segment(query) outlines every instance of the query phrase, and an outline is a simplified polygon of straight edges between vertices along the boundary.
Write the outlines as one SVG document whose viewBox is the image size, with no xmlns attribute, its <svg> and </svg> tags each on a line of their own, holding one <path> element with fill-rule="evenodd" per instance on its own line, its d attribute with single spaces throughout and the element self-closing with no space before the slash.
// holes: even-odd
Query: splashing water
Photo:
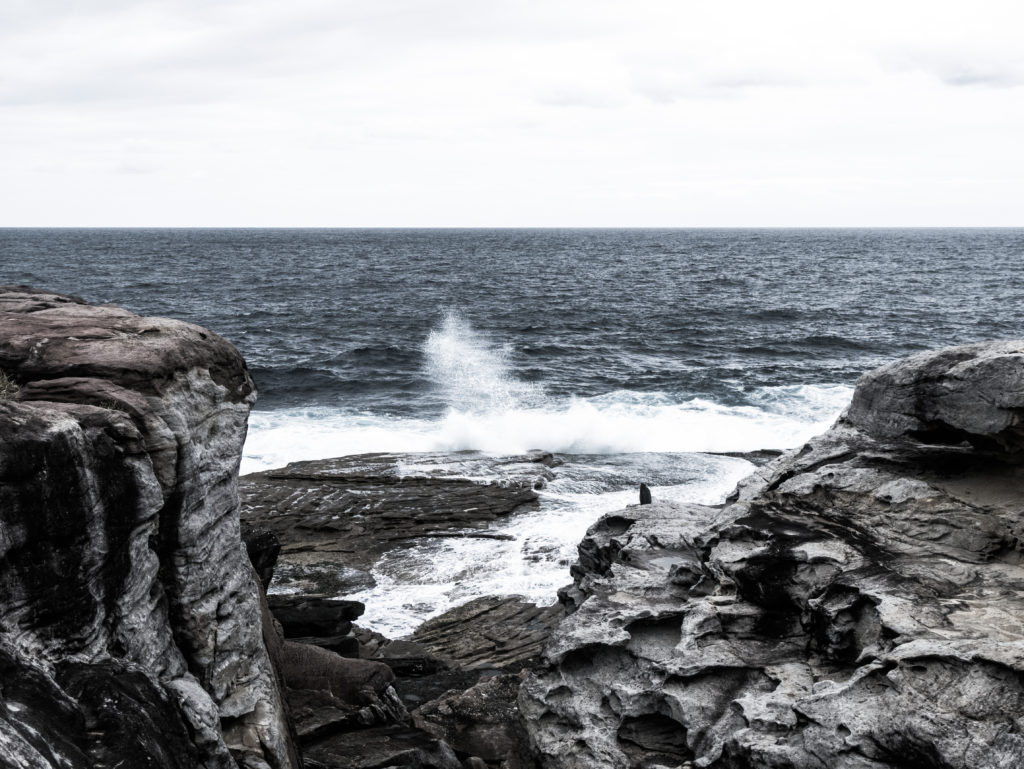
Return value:
<svg viewBox="0 0 1024 769">
<path fill-rule="evenodd" d="M 505 411 L 536 402 L 544 396 L 541 387 L 520 381 L 510 374 L 510 350 L 508 346 L 496 346 L 475 330 L 458 313 L 450 312 L 444 318 L 439 328 L 431 331 L 424 345 L 425 367 L 428 378 L 443 395 L 447 404 L 454 410 L 476 414 Z"/>
<path fill-rule="evenodd" d="M 550 399 L 531 406 L 493 407 L 476 411 L 451 408 L 439 419 L 405 419 L 379 415 L 353 414 L 340 409 L 295 409 L 252 413 L 241 473 L 276 468 L 293 461 L 371 452 L 400 452 L 478 450 L 497 455 L 512 455 L 536 448 L 560 453 L 609 455 L 636 452 L 729 452 L 793 448 L 826 429 L 848 402 L 853 389 L 838 385 L 808 385 L 795 388 L 766 388 L 751 395 L 757 406 L 725 406 L 697 398 L 676 403 L 664 393 L 613 393 L 592 398 Z"/>
<path fill-rule="evenodd" d="M 539 449 L 561 453 L 565 462 L 541 497 L 539 509 L 509 517 L 490 526 L 505 539 L 429 538 L 383 558 L 372 570 L 377 586 L 350 597 L 367 603 L 362 623 L 393 636 L 402 636 L 427 619 L 474 597 L 515 593 L 541 604 L 553 601 L 558 588 L 569 581 L 568 569 L 584 531 L 601 515 L 636 501 L 636 484 L 645 480 L 659 500 L 719 502 L 753 466 L 745 460 L 697 453 L 792 447 L 824 430 L 849 400 L 852 389 L 839 385 L 805 385 L 761 388 L 744 394 L 747 405 L 726 406 L 712 401 L 660 392 L 616 390 L 599 396 L 558 398 L 514 376 L 510 348 L 493 342 L 456 313 L 449 313 L 423 343 L 423 371 L 448 408 L 436 418 L 398 418 L 380 414 L 355 414 L 339 409 L 297 409 L 253 413 L 241 471 L 268 469 L 293 461 L 374 451 L 397 452 L 477 450 L 501 456 Z"/>
</svg>

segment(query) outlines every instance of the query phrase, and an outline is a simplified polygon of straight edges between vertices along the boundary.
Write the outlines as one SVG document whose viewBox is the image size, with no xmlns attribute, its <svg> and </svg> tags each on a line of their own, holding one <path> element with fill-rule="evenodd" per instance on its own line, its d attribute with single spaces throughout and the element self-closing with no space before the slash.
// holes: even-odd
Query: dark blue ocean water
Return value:
<svg viewBox="0 0 1024 769">
<path fill-rule="evenodd" d="M 534 448 L 563 452 L 567 461 L 544 493 L 540 510 L 496 524 L 508 540 L 448 539 L 419 543 L 393 563 L 382 562 L 373 570 L 378 587 L 353 597 L 368 602 L 365 623 L 397 636 L 429 616 L 481 594 L 521 593 L 539 602 L 552 601 L 583 531 L 599 515 L 636 501 L 636 483 L 647 481 L 657 499 L 715 502 L 752 468 L 742 459 L 701 453 L 793 447 L 827 427 L 848 401 L 857 377 L 869 368 L 919 350 L 978 340 L 1024 337 L 1024 230 L 56 230 L 0 229 L 0 282 L 25 284 L 117 304 L 143 314 L 176 317 L 209 327 L 235 343 L 245 356 L 261 391 L 241 464 L 243 473 L 302 459 L 366 452 L 477 449 L 492 453 L 514 453 Z"/>
</svg>

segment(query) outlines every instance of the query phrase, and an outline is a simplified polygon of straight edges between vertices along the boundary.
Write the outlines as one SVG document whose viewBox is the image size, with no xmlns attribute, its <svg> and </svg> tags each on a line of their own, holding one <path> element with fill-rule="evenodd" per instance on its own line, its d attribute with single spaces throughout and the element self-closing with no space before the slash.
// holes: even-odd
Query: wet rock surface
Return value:
<svg viewBox="0 0 1024 769">
<path fill-rule="evenodd" d="M 275 673 L 262 638 L 259 589 L 239 537 L 236 475 L 254 388 L 243 361 L 231 344 L 205 329 L 172 320 L 140 317 L 119 308 L 90 306 L 78 299 L 17 287 L 0 287 L 0 371 L 15 385 L 0 402 L 0 662 L 0 758 L 5 766 L 55 767 L 138 766 L 283 768 L 298 766 Z"/>
<path fill-rule="evenodd" d="M 447 769 L 464 766 L 524 769 L 535 765 L 515 699 L 523 671 L 538 663 L 542 646 L 566 610 L 559 604 L 542 609 L 518 597 L 477 599 L 426 622 L 409 639 L 393 640 L 354 625 L 365 608 L 359 602 L 306 593 L 270 594 L 265 601 L 268 619 L 264 624 L 276 630 L 267 647 L 278 650 L 292 719 L 308 767 L 331 769 L 393 766 Z M 287 551 L 291 530 L 283 529 L 280 535 L 259 527 L 250 529 L 245 539 L 252 557 L 264 573 L 282 573 L 272 554 Z M 332 463 L 351 465 L 350 459 Z"/>
<path fill-rule="evenodd" d="M 274 532 L 282 543 L 274 589 L 340 596 L 373 586 L 370 568 L 386 553 L 403 549 L 431 537 L 487 537 L 502 536 L 488 531 L 489 523 L 537 505 L 537 492 L 552 475 L 550 468 L 559 462 L 550 454 L 538 452 L 518 457 L 492 458 L 475 451 L 444 454 L 369 454 L 290 464 L 284 468 L 244 476 L 239 480 L 244 525 Z"/>
<path fill-rule="evenodd" d="M 1024 343 L 973 345 L 910 358 L 862 377 L 848 413 L 830 431 L 754 472 L 722 507 L 653 503 L 606 516 L 587 532 L 565 601 L 575 610 L 555 632 L 545 651 L 546 667 L 528 676 L 518 698 L 545 768 L 695 766 L 736 769 L 993 769 L 1024 765 L 1024 732 L 1019 722 L 1024 695 L 1024 577 L 1021 542 L 1024 526 L 1024 460 L 1018 446 L 1024 403 Z"/>
</svg>

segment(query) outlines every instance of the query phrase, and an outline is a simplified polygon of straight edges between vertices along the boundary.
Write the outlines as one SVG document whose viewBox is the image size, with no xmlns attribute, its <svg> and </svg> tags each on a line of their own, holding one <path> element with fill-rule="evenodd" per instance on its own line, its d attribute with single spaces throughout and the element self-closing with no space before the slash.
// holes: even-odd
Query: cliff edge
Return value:
<svg viewBox="0 0 1024 769">
<path fill-rule="evenodd" d="M 698 766 L 719 769 L 1010 769 L 1024 764 L 1024 342 L 996 342 L 921 354 L 866 374 L 858 384 L 851 406 L 829 431 L 754 473 L 722 507 L 656 503 L 627 509 L 599 520 L 584 539 L 566 600 L 575 610 L 555 632 L 545 652 L 546 667 L 525 681 L 519 700 L 535 744 L 549 769 Z"/>
<path fill-rule="evenodd" d="M 117 307 L 90 305 L 71 297 L 8 286 L 0 288 L 0 709 L 0 766 L 35 768 L 131 767 L 298 769 L 276 676 L 261 636 L 259 590 L 239 536 L 237 470 L 255 389 L 239 352 L 219 336 L 181 321 L 140 317 Z"/>
</svg>

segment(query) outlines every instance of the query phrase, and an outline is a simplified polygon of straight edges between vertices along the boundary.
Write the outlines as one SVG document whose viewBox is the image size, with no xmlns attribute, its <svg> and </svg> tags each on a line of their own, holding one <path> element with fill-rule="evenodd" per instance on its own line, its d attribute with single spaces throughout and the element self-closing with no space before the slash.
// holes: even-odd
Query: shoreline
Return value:
<svg viewBox="0 0 1024 769">
<path fill-rule="evenodd" d="M 832 427 L 793 452 L 733 456 L 673 454 L 649 479 L 723 480 L 722 467 L 743 472 L 722 505 L 655 497 L 653 503 L 619 505 L 587 521 L 556 605 L 482 596 L 422 623 L 408 638 L 395 640 L 358 628 L 365 604 L 320 594 L 352 588 L 383 558 L 408 570 L 408 543 L 433 536 L 449 545 L 500 547 L 521 541 L 448 535 L 501 533 L 493 525 L 529 520 L 546 493 L 568 479 L 586 491 L 596 470 L 543 452 L 499 460 L 479 454 L 377 455 L 298 463 L 254 476 L 236 476 L 254 387 L 241 355 L 225 340 L 197 326 L 84 304 L 72 297 L 0 287 L 0 366 L 9 384 L 1 398 L 0 615 L 0 748 L 25 765 L 89 769 L 119 760 L 182 769 L 235 765 L 245 769 L 326 769 L 394 765 L 423 769 L 617 769 L 623 766 L 812 767 L 825 756 L 838 769 L 900 769 L 909 759 L 945 769 L 989 769 L 1024 761 L 1024 738 L 1004 721 L 1023 701 L 1024 549 L 1020 517 L 1024 471 L 1024 341 L 983 343 L 918 354 L 863 375 L 848 409 Z M 307 580 L 305 593 L 266 596 L 275 573 Z M 466 567 L 465 550 L 446 562 L 426 549 L 432 565 Z M 533 539 L 534 553 L 557 564 L 547 540 Z M 484 560 L 506 585 L 502 559 Z"/>
</svg>

